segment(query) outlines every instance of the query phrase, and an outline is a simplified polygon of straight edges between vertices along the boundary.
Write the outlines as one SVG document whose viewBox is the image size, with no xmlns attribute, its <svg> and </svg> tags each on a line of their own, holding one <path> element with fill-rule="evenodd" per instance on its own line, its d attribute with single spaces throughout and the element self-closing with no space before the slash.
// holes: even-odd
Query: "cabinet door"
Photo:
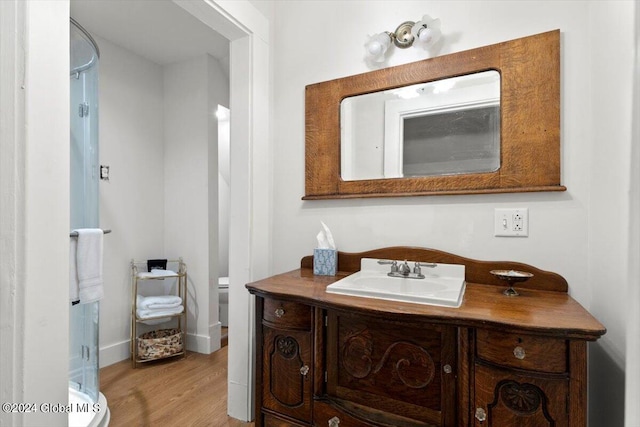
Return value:
<svg viewBox="0 0 640 427">
<path fill-rule="evenodd" d="M 456 393 L 456 328 L 434 324 L 402 322 L 347 313 L 329 311 L 328 316 L 327 341 L 327 398 L 350 402 L 368 410 L 369 415 L 376 413 L 382 424 L 393 425 L 425 425 L 451 426 L 456 425 L 455 405 Z M 367 414 L 363 412 L 362 417 L 366 419 Z M 397 424 L 404 418 L 403 424 Z"/>
<path fill-rule="evenodd" d="M 264 343 L 263 352 L 262 387 L 263 407 L 291 417 L 310 422 L 311 418 L 312 372 L 311 368 L 312 354 L 311 349 L 312 335 L 310 331 L 295 331 L 274 329 L 263 325 L 263 337 Z"/>
<path fill-rule="evenodd" d="M 476 427 L 503 427 L 507 426 L 530 427 L 559 427 L 568 426 L 569 380 L 560 376 L 547 378 L 538 375 L 530 376 L 506 369 L 502 369 L 476 364 L 475 369 L 475 405 L 473 409 L 474 422 Z"/>
</svg>

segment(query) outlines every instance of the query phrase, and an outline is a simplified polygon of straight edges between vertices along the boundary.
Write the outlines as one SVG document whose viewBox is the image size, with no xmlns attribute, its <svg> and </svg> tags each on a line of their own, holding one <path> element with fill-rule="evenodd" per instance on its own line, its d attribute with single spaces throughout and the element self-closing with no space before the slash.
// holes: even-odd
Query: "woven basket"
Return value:
<svg viewBox="0 0 640 427">
<path fill-rule="evenodd" d="M 139 336 L 137 340 L 138 356 L 140 359 L 151 360 L 162 358 L 174 355 L 183 351 L 183 333 L 177 328 L 165 329 L 157 330 L 145 333 Z"/>
</svg>

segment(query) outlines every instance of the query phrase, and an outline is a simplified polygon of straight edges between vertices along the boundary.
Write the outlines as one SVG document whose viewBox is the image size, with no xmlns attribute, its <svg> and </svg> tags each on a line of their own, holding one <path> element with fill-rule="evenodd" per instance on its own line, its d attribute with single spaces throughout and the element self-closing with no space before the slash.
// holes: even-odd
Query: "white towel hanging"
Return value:
<svg viewBox="0 0 640 427">
<path fill-rule="evenodd" d="M 103 287 L 103 238 L 104 232 L 100 229 L 79 229 L 73 231 L 78 233 L 77 239 L 71 239 L 70 246 L 70 285 L 70 296 L 73 302 L 74 297 L 84 304 L 100 300 L 103 296 L 104 292 Z M 77 286 L 77 298 L 75 291 Z"/>
</svg>

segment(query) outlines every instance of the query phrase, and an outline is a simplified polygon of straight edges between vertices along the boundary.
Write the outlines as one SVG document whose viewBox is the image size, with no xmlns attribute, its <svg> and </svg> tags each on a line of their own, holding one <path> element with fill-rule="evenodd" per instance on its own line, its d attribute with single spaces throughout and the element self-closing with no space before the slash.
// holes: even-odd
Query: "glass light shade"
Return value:
<svg viewBox="0 0 640 427">
<path fill-rule="evenodd" d="M 391 42 L 390 36 L 386 33 L 381 33 L 371 36 L 365 45 L 367 55 L 367 59 L 371 60 L 375 62 L 382 62 L 385 60 L 384 56 L 390 46 Z"/>
<path fill-rule="evenodd" d="M 424 15 L 421 21 L 416 22 L 416 23 L 412 29 L 412 34 L 414 35 L 416 42 L 426 48 L 436 43 L 439 39 L 441 35 L 440 27 L 441 25 L 440 19 L 433 19 L 428 15 Z"/>
</svg>

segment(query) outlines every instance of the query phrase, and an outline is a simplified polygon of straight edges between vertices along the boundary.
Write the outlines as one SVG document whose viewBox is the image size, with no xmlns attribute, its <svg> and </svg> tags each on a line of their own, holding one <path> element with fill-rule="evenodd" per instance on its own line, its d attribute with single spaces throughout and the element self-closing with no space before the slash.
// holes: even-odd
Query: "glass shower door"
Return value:
<svg viewBox="0 0 640 427">
<path fill-rule="evenodd" d="M 71 42 L 70 108 L 71 112 L 70 159 L 70 229 L 99 227 L 98 156 L 98 57 L 97 48 L 91 38 L 72 21 L 70 34 Z M 99 302 L 85 304 L 76 304 L 70 306 L 70 387 L 88 395 L 94 402 L 98 402 L 99 385 L 98 340 Z"/>
</svg>

